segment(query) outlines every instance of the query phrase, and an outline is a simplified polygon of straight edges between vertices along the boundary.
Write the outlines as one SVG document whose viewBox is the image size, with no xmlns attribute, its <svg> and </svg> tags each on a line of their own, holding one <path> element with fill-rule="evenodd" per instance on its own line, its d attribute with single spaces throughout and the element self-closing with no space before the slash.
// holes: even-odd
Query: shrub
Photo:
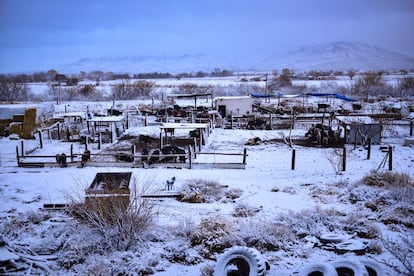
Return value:
<svg viewBox="0 0 414 276">
<path fill-rule="evenodd" d="M 252 207 L 245 203 L 240 203 L 236 205 L 233 211 L 232 216 L 237 217 L 249 217 L 253 216 L 262 209 L 260 208 Z"/>
<path fill-rule="evenodd" d="M 382 241 L 384 246 L 395 258 L 395 259 L 399 261 L 402 266 L 397 265 L 390 260 L 386 261 L 386 265 L 392 268 L 401 274 L 406 275 L 414 275 L 414 250 L 413 252 L 414 244 L 414 240 L 413 235 L 408 234 L 404 235 L 400 234 L 397 238 L 382 237 Z"/>
<path fill-rule="evenodd" d="M 191 179 L 184 183 L 180 191 L 180 200 L 184 202 L 197 203 L 207 203 L 217 201 L 224 197 L 225 191 L 226 186 L 221 185 L 219 182 L 215 181 L 199 179 Z"/>
<path fill-rule="evenodd" d="M 143 234 L 152 224 L 155 213 L 155 202 L 134 195 L 132 201 L 127 205 L 125 201 L 120 197 L 106 197 L 105 201 L 99 200 L 90 200 L 87 204 L 74 201 L 69 205 L 68 212 L 71 215 L 93 226 L 103 239 L 108 247 L 113 247 L 118 250 L 129 250 L 131 246 L 142 238 Z"/>
<path fill-rule="evenodd" d="M 281 223 L 275 222 L 265 221 L 260 220 L 256 221 L 250 221 L 245 224 L 241 224 L 239 230 L 241 239 L 245 245 L 249 247 L 253 247 L 261 251 L 275 251 L 283 249 L 284 250 L 289 250 L 289 249 L 296 239 L 296 237 L 291 229 L 287 226 Z"/>
<path fill-rule="evenodd" d="M 211 216 L 203 219 L 202 220 L 191 238 L 191 246 L 201 245 L 200 252 L 204 257 L 208 257 L 215 253 L 220 253 L 224 251 L 224 249 L 230 247 L 234 245 L 237 239 L 235 231 L 233 224 L 229 221 L 220 216 Z"/>
</svg>

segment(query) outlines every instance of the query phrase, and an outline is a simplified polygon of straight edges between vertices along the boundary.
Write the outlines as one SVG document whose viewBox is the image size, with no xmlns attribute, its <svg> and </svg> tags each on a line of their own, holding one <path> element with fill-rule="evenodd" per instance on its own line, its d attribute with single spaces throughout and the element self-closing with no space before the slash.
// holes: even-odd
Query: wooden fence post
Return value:
<svg viewBox="0 0 414 276">
<path fill-rule="evenodd" d="M 147 114 L 145 114 L 144 121 L 144 126 L 147 127 Z"/>
<path fill-rule="evenodd" d="M 192 169 L 192 152 L 191 148 L 192 149 L 191 145 L 189 145 L 188 148 L 189 165 L 189 169 Z"/>
<path fill-rule="evenodd" d="M 16 151 L 17 165 L 20 166 L 19 151 L 18 146 L 16 146 Z"/>
<path fill-rule="evenodd" d="M 392 150 L 392 146 L 389 146 L 388 150 L 389 164 L 389 171 L 392 171 L 393 167 L 392 169 L 393 165 L 393 159 Z"/>
<path fill-rule="evenodd" d="M 57 126 L 58 140 L 60 140 L 61 139 L 60 134 L 60 125 L 58 122 Z"/>
<path fill-rule="evenodd" d="M 292 153 L 291 166 L 291 170 L 295 170 L 295 162 L 296 150 L 294 149 L 292 149 Z"/>
<path fill-rule="evenodd" d="M 411 121 L 410 124 L 410 136 L 413 136 L 413 121 Z"/>
<path fill-rule="evenodd" d="M 346 147 L 343 147 L 342 162 L 342 171 L 346 171 Z"/>
<path fill-rule="evenodd" d="M 246 164 L 247 150 L 247 148 L 244 148 L 243 157 L 243 164 Z"/>
<path fill-rule="evenodd" d="M 98 149 L 100 150 L 101 149 L 102 141 L 102 133 L 99 133 L 98 136 Z"/>
<path fill-rule="evenodd" d="M 86 136 L 85 139 L 85 151 L 88 150 L 88 145 L 89 139 L 88 138 L 90 137 Z"/>
<path fill-rule="evenodd" d="M 371 150 L 371 138 L 368 138 L 368 143 L 367 156 L 367 160 L 370 160 Z"/>
<path fill-rule="evenodd" d="M 73 149 L 73 144 L 71 144 L 70 149 L 71 162 L 73 162 L 74 158 Z"/>
<path fill-rule="evenodd" d="M 163 145 L 163 139 L 162 132 L 160 132 L 160 149 L 162 149 Z"/>
<path fill-rule="evenodd" d="M 25 154 L 24 151 L 24 142 L 22 139 L 21 144 L 21 155 L 23 158 Z"/>
<path fill-rule="evenodd" d="M 40 148 L 43 149 L 43 142 L 42 133 L 40 129 L 38 132 L 39 136 Z"/>
</svg>

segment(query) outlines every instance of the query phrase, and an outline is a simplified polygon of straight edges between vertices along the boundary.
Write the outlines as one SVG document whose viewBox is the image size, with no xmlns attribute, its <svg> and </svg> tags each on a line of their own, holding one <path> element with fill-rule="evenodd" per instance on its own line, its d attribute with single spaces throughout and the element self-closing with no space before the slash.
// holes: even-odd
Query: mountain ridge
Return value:
<svg viewBox="0 0 414 276">
<path fill-rule="evenodd" d="M 324 44 L 302 47 L 297 50 L 281 55 L 269 55 L 257 61 L 248 61 L 244 58 L 227 58 L 216 56 L 210 56 L 202 53 L 173 55 L 152 55 L 130 56 L 107 56 L 95 58 L 83 58 L 57 68 L 59 72 L 71 73 L 96 70 L 123 73 L 166 72 L 172 73 L 195 72 L 201 71 L 208 72 L 213 71 L 217 68 L 238 71 L 266 71 L 287 68 L 298 71 L 321 70 L 327 70 L 342 71 L 350 69 L 366 71 L 367 70 L 385 70 L 414 69 L 414 58 L 409 56 L 375 46 L 357 42 L 338 41 Z"/>
</svg>

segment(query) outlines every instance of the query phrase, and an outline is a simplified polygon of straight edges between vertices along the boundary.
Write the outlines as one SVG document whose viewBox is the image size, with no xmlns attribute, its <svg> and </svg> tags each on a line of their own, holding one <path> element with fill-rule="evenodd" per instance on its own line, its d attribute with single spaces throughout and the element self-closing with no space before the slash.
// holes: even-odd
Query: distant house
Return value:
<svg viewBox="0 0 414 276">
<path fill-rule="evenodd" d="M 255 100 L 249 96 L 230 96 L 226 97 L 218 97 L 214 99 L 215 106 L 216 110 L 220 113 L 222 117 L 233 116 L 239 116 L 241 117 L 246 115 L 250 115 L 252 111 L 252 106 Z"/>
</svg>

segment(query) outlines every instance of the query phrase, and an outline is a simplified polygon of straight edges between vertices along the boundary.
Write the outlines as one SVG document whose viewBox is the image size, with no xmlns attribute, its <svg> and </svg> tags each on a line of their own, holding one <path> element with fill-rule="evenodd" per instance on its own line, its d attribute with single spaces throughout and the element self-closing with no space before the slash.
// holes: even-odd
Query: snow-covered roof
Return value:
<svg viewBox="0 0 414 276">
<path fill-rule="evenodd" d="M 164 123 L 159 127 L 162 129 L 166 128 L 183 129 L 191 129 L 204 128 L 208 128 L 208 124 L 198 123 L 188 123 L 184 124 L 180 123 Z"/>
<path fill-rule="evenodd" d="M 342 122 L 346 124 L 374 124 L 375 122 L 371 117 L 367 116 L 336 116 L 337 119 Z"/>
<path fill-rule="evenodd" d="M 252 97 L 248 96 L 225 96 L 221 97 L 217 97 L 213 99 L 216 101 L 219 100 L 233 100 L 248 99 L 252 99 Z"/>
<path fill-rule="evenodd" d="M 84 112 L 66 112 L 68 113 L 58 114 L 56 115 L 59 117 L 85 117 L 86 113 Z"/>
<path fill-rule="evenodd" d="M 87 120 L 90 122 L 119 122 L 124 120 L 125 118 L 122 116 L 106 116 L 104 117 L 95 117 L 91 119 Z"/>
</svg>

